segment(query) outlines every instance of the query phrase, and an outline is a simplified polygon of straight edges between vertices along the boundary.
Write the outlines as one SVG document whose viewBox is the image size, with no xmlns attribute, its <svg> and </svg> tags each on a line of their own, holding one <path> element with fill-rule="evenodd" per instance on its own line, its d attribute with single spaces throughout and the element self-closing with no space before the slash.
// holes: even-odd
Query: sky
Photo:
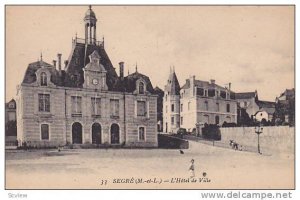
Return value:
<svg viewBox="0 0 300 200">
<path fill-rule="evenodd" d="M 118 62 L 125 61 L 125 74 L 134 72 L 136 64 L 139 72 L 149 76 L 153 86 L 157 86 L 163 89 L 170 72 L 170 66 L 174 66 L 181 87 L 190 76 L 195 75 L 198 80 L 208 81 L 213 78 L 218 85 L 224 86 L 230 82 L 232 90 L 236 92 L 248 92 L 257 90 L 260 100 L 274 101 L 286 88 L 294 88 L 294 6 L 289 6 L 92 6 L 97 18 L 97 40 L 105 39 L 105 49 L 118 73 L 119 73 Z M 84 26 L 83 17 L 89 6 L 6 6 L 6 72 L 6 101 L 16 97 L 16 88 L 22 81 L 28 64 L 39 59 L 42 51 L 43 61 L 51 64 L 53 59 L 57 59 L 57 53 L 62 53 L 62 60 L 67 60 L 70 54 L 72 45 L 72 37 L 84 38 Z"/>
</svg>

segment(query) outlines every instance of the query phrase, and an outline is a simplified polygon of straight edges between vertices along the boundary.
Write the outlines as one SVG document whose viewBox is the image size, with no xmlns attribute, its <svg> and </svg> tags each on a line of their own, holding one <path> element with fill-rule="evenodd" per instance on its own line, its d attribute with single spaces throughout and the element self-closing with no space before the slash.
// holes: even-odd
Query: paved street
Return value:
<svg viewBox="0 0 300 200">
<path fill-rule="evenodd" d="M 59 152 L 56 150 L 36 150 L 28 151 L 6 150 L 6 188 L 66 188 L 98 189 L 123 188 L 197 188 L 201 189 L 208 188 L 270 188 L 294 188 L 294 159 L 293 155 L 286 154 L 266 155 L 260 155 L 250 152 L 244 152 L 221 148 L 195 142 L 190 142 L 190 149 L 184 150 L 184 154 L 180 154 L 179 150 L 153 149 L 70 149 Z M 189 178 L 191 174 L 189 170 L 191 158 L 195 160 L 195 178 L 203 177 L 203 173 L 206 172 L 206 178 L 211 180 L 209 183 L 149 183 L 141 184 L 119 183 L 113 183 L 113 178 L 121 178 L 120 182 L 132 178 L 136 179 L 141 178 L 168 180 L 172 178 Z M 107 180 L 106 185 L 101 185 L 102 180 Z"/>
</svg>

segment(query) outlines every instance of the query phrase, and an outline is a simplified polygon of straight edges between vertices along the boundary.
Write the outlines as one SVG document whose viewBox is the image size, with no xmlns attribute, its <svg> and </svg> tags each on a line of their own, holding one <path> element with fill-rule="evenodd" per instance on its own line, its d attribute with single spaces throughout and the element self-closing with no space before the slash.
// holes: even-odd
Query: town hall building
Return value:
<svg viewBox="0 0 300 200">
<path fill-rule="evenodd" d="M 18 86 L 17 97 L 17 125 L 19 145 L 24 144 L 35 147 L 52 147 L 73 144 L 92 144 L 99 145 L 139 147 L 157 147 L 157 98 L 149 77 L 137 71 L 124 77 L 124 62 L 119 62 L 119 76 L 116 72 L 104 48 L 104 41 L 97 41 L 96 36 L 97 18 L 90 5 L 84 17 L 85 39 L 75 38 L 72 42 L 72 49 L 69 58 L 64 63 L 64 68 L 62 69 L 61 53 L 51 65 L 41 59 L 28 65 L 22 83 Z"/>
</svg>

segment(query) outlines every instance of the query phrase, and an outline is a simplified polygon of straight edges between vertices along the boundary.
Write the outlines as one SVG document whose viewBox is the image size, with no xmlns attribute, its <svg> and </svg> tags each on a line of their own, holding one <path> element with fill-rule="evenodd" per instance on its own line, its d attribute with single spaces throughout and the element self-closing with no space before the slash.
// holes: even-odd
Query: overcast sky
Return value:
<svg viewBox="0 0 300 200">
<path fill-rule="evenodd" d="M 138 66 L 138 71 L 150 77 L 154 87 L 158 86 L 163 89 L 169 75 L 170 67 L 174 65 L 181 87 L 189 76 L 195 75 L 196 79 L 205 80 L 215 79 L 217 84 L 223 86 L 228 83 L 232 82 L 232 90 L 236 92 L 245 92 L 257 90 L 260 99 L 274 101 L 275 97 L 288 88 L 294 87 L 294 6 L 248 6 L 244 7 L 232 6 L 143 6 L 92 6 L 97 18 L 97 39 L 102 41 L 102 36 L 105 35 L 105 48 L 118 74 L 118 64 L 121 60 L 125 62 L 125 74 L 134 72 L 136 61 Z M 44 61 L 51 64 L 57 53 L 63 53 L 62 60 L 68 59 L 71 51 L 71 40 L 77 31 L 78 37 L 84 38 L 84 28 L 83 17 L 89 6 L 27 6 L 23 7 L 13 6 L 6 6 L 6 102 L 16 96 L 16 86 L 21 83 L 28 64 L 37 60 L 42 52 Z"/>
</svg>

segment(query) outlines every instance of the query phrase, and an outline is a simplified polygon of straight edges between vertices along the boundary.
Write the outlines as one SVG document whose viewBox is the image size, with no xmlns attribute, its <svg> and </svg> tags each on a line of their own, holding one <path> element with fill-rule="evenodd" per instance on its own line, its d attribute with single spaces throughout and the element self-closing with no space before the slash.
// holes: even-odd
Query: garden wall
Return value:
<svg viewBox="0 0 300 200">
<path fill-rule="evenodd" d="M 261 152 L 269 153 L 282 152 L 290 153 L 294 153 L 294 144 L 295 128 L 287 126 L 274 126 L 272 127 L 263 127 L 263 133 L 260 134 L 260 142 Z M 255 127 L 231 127 L 229 128 L 220 128 L 221 132 L 221 141 L 229 144 L 230 140 L 233 140 L 239 144 L 249 148 L 253 149 L 257 148 L 257 143 L 258 137 L 255 131 Z"/>
</svg>

